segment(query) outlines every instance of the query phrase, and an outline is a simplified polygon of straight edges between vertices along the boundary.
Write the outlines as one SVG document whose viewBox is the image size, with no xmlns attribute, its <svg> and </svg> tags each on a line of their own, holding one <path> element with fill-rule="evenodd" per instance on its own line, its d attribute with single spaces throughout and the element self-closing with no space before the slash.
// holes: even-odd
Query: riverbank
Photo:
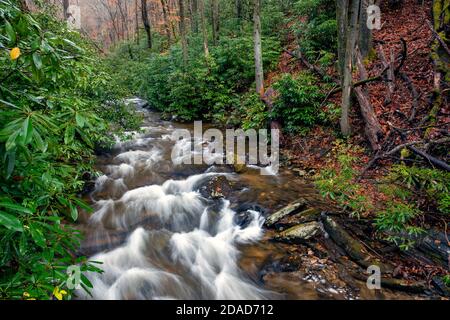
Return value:
<svg viewBox="0 0 450 320">
<path fill-rule="evenodd" d="M 105 274 L 88 276 L 94 286 L 94 298 L 107 297 L 117 299 L 154 298 L 165 292 L 173 297 L 213 299 L 219 297 L 209 291 L 199 292 L 204 286 L 217 285 L 219 274 L 230 272 L 228 263 L 232 263 L 232 275 L 245 283 L 253 286 L 258 299 L 264 297 L 291 299 L 426 299 L 440 298 L 436 290 L 421 283 L 387 279 L 383 269 L 382 290 L 374 291 L 367 288 L 367 267 L 363 267 L 364 256 L 355 262 L 355 251 L 346 251 L 349 245 L 336 235 L 343 231 L 333 232 L 325 221 L 332 219 L 343 225 L 352 238 L 354 250 L 370 244 L 353 238 L 356 231 L 363 232 L 364 222 L 346 219 L 344 213 L 337 213 L 332 205 L 323 199 L 314 185 L 284 165 L 277 176 L 262 176 L 256 168 L 244 167 L 237 172 L 235 166 L 202 166 L 174 165 L 171 159 L 172 149 L 185 150 L 183 140 L 177 144 L 169 138 L 175 128 L 192 129 L 189 125 L 160 120 L 158 114 L 142 110 L 145 115 L 143 131 L 135 134 L 131 140 L 119 142 L 115 148 L 99 157 L 96 165 L 105 175 L 97 179 L 95 188 L 90 196 L 95 213 L 80 217 L 86 237 L 79 254 L 90 256 L 92 260 L 102 261 Z M 185 268 L 202 268 L 213 265 L 214 275 L 195 284 L 191 282 L 196 276 Z M 184 246 L 192 247 L 189 255 L 196 258 L 188 263 L 174 258 L 175 250 L 184 257 L 183 248 L 174 249 L 175 242 L 179 237 Z M 227 264 L 219 257 L 223 254 L 220 243 L 225 240 L 224 244 L 235 246 L 235 251 Z M 225 295 L 221 298 L 249 297 L 250 292 L 236 287 L 231 296 Z M 176 292 L 169 277 L 176 277 L 187 286 L 182 292 Z M 143 290 L 146 285 L 130 288 L 124 281 L 147 283 L 152 287 L 151 291 Z M 157 268 L 159 276 L 152 277 L 143 275 L 153 268 Z M 223 237 L 230 231 L 238 237 L 230 242 Z M 218 231 L 225 218 L 231 223 L 226 229 Z M 372 258 L 373 252 L 363 251 Z M 201 267 L 203 258 L 208 265 Z M 389 272 L 390 279 L 395 265 Z M 201 237 L 203 244 L 196 243 Z M 225 290 L 221 285 L 216 290 Z M 160 283 L 162 277 L 166 285 Z M 218 246 L 209 246 L 216 242 Z M 381 264 L 375 258 L 374 263 Z"/>
</svg>

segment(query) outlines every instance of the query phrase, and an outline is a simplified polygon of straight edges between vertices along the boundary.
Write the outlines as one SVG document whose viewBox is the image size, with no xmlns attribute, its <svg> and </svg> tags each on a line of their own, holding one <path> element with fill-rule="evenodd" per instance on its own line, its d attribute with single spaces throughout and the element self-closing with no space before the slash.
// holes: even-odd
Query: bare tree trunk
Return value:
<svg viewBox="0 0 450 320">
<path fill-rule="evenodd" d="M 261 0 L 254 0 L 254 14 L 253 18 L 254 22 L 254 47 L 255 69 L 256 91 L 261 97 L 264 95 L 264 76 L 262 56 L 261 32 L 260 9 L 261 4 Z"/>
<path fill-rule="evenodd" d="M 242 0 L 236 0 L 236 16 L 238 20 L 239 24 L 240 23 L 243 17 L 243 5 Z"/>
<path fill-rule="evenodd" d="M 348 12 L 349 0 L 336 0 L 336 7 L 337 11 L 336 11 L 338 30 L 338 64 L 339 74 L 341 78 L 341 87 L 343 84 L 343 80 L 345 61 L 346 36 L 348 20 Z"/>
<path fill-rule="evenodd" d="M 168 15 L 167 9 L 167 5 L 166 0 L 161 0 L 161 4 L 163 13 L 164 24 L 166 35 L 168 39 L 169 47 L 171 43 L 171 36 L 169 20 Z"/>
<path fill-rule="evenodd" d="M 198 14 L 198 0 L 190 0 L 190 4 L 191 20 L 191 30 L 192 32 L 197 34 L 199 31 Z"/>
<path fill-rule="evenodd" d="M 204 0 L 198 0 L 199 11 L 200 17 L 200 21 L 203 39 L 203 44 L 205 57 L 208 58 L 209 54 L 208 38 L 207 25 L 206 26 L 205 11 Z"/>
<path fill-rule="evenodd" d="M 28 4 L 26 0 L 20 0 L 19 3 L 20 8 L 22 12 L 30 12 L 30 10 Z"/>
<path fill-rule="evenodd" d="M 141 5 L 142 17 L 144 26 L 147 36 L 148 44 L 148 48 L 152 49 L 152 44 L 151 25 L 149 19 L 147 5 L 147 0 L 141 0 Z"/>
<path fill-rule="evenodd" d="M 139 19 L 139 9 L 138 0 L 135 0 L 135 20 L 136 37 L 136 41 L 137 45 L 140 45 L 140 36 Z"/>
<path fill-rule="evenodd" d="M 68 9 L 70 5 L 70 0 L 63 0 L 63 9 L 64 19 L 67 20 L 69 18 Z"/>
<path fill-rule="evenodd" d="M 211 0 L 211 14 L 212 24 L 213 38 L 213 42 L 214 46 L 216 46 L 218 42 L 219 38 L 220 25 L 219 20 L 220 19 L 219 14 L 219 5 L 218 0 Z"/>
<path fill-rule="evenodd" d="M 117 4 L 121 18 L 121 22 L 122 28 L 123 36 L 126 37 L 127 41 L 129 41 L 129 35 L 127 21 L 127 17 L 125 14 L 126 10 L 127 11 L 126 7 L 124 9 L 122 6 L 121 2 L 119 1 L 118 0 Z M 127 2 L 123 2 L 125 6 L 126 6 L 126 3 Z M 127 14 L 128 16 L 128 13 Z"/>
<path fill-rule="evenodd" d="M 380 148 L 380 141 L 383 136 L 383 131 L 372 106 L 370 101 L 369 94 L 367 87 L 358 87 L 353 89 L 354 90 L 360 106 L 362 116 L 364 120 L 365 124 L 365 132 L 373 150 L 377 152 Z M 365 68 L 363 63 L 361 54 L 358 48 L 356 48 L 356 62 L 359 72 L 360 80 L 368 80 L 368 74 Z"/>
<path fill-rule="evenodd" d="M 350 17 L 349 21 L 350 23 L 348 26 L 346 34 L 346 44 L 345 61 L 344 70 L 342 100 L 342 112 L 340 124 L 342 134 L 347 136 L 350 135 L 351 131 L 349 120 L 349 112 L 351 104 L 352 82 L 352 75 L 354 51 L 356 43 L 357 35 L 357 26 L 359 14 L 360 0 L 352 0 L 348 16 Z"/>
<path fill-rule="evenodd" d="M 183 62 L 185 70 L 187 68 L 188 60 L 188 47 L 186 31 L 185 16 L 185 11 L 184 0 L 178 0 L 179 5 L 179 9 L 180 23 L 179 22 L 180 30 L 181 42 L 182 46 L 183 56 Z"/>
<path fill-rule="evenodd" d="M 358 45 L 360 49 L 362 57 L 365 58 L 369 55 L 369 53 L 372 48 L 372 32 L 367 26 L 367 18 L 368 20 L 367 10 L 368 6 L 373 4 L 373 0 L 361 0 L 360 16 L 359 27 L 359 38 Z"/>
</svg>

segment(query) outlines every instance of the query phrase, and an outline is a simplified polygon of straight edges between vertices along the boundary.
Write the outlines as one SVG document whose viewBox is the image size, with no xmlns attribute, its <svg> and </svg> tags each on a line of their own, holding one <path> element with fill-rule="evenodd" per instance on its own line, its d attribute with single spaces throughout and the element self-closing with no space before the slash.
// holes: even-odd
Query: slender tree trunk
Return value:
<svg viewBox="0 0 450 320">
<path fill-rule="evenodd" d="M 373 0 L 361 0 L 360 16 L 359 27 L 359 39 L 358 44 L 362 57 L 364 58 L 368 56 L 370 51 L 372 48 L 372 32 L 367 26 L 367 18 L 368 20 L 367 10 L 368 6 L 373 4 Z"/>
<path fill-rule="evenodd" d="M 200 17 L 200 22 L 202 33 L 203 39 L 203 43 L 205 58 L 208 58 L 209 54 L 208 38 L 207 25 L 206 26 L 205 11 L 204 0 L 198 0 L 199 13 Z"/>
<path fill-rule="evenodd" d="M 178 0 L 179 5 L 179 9 L 180 23 L 179 22 L 181 40 L 183 55 L 183 62 L 185 70 L 186 70 L 188 62 L 188 47 L 186 31 L 185 16 L 185 8 L 184 1 L 186 0 Z"/>
<path fill-rule="evenodd" d="M 213 43 L 215 47 L 218 43 L 219 38 L 220 26 L 219 5 L 218 0 L 211 0 L 211 15 L 212 23 L 213 39 Z"/>
<path fill-rule="evenodd" d="M 139 47 L 140 44 L 140 36 L 139 19 L 139 9 L 138 0 L 135 0 L 135 18 L 136 38 L 136 42 Z"/>
<path fill-rule="evenodd" d="M 28 4 L 26 0 L 19 0 L 19 5 L 22 12 L 30 12 L 30 10 Z"/>
<path fill-rule="evenodd" d="M 63 9 L 64 19 L 67 20 L 69 18 L 68 9 L 70 5 L 70 0 L 63 0 Z"/>
<path fill-rule="evenodd" d="M 165 32 L 167 37 L 169 46 L 170 46 L 171 42 L 171 37 L 170 26 L 167 9 L 167 5 L 166 0 L 160 0 L 161 2 L 162 9 L 163 15 Z"/>
<path fill-rule="evenodd" d="M 261 29 L 260 12 L 261 0 L 254 0 L 254 14 L 253 18 L 254 22 L 254 47 L 255 69 L 256 91 L 262 98 L 264 94 L 264 76 L 262 56 Z"/>
<path fill-rule="evenodd" d="M 353 59 L 357 36 L 357 27 L 359 14 L 360 2 L 362 0 L 352 0 L 350 7 L 349 5 L 350 11 L 348 15 L 350 17 L 348 26 L 346 34 L 346 46 L 345 59 L 343 83 L 342 102 L 342 114 L 340 123 L 341 129 L 342 134 L 347 136 L 350 135 L 351 131 L 349 119 L 349 112 L 351 104 L 352 81 Z"/>
<path fill-rule="evenodd" d="M 348 14 L 349 0 L 336 0 L 336 11 L 338 31 L 338 69 L 341 80 L 341 87 L 343 84 L 343 80 L 345 61 L 346 38 L 348 19 Z"/>
<path fill-rule="evenodd" d="M 196 35 L 199 31 L 199 26 L 198 17 L 199 13 L 198 6 L 198 0 L 190 0 L 190 4 L 191 22 L 191 29 L 192 33 L 196 33 Z"/>
<path fill-rule="evenodd" d="M 238 21 L 240 24 L 243 17 L 243 5 L 242 0 L 236 0 L 236 16 L 238 20 Z"/>
<path fill-rule="evenodd" d="M 148 0 L 141 0 L 141 5 L 142 17 L 144 26 L 147 36 L 148 44 L 148 48 L 152 49 L 152 43 L 151 26 L 148 14 L 147 1 Z"/>
</svg>

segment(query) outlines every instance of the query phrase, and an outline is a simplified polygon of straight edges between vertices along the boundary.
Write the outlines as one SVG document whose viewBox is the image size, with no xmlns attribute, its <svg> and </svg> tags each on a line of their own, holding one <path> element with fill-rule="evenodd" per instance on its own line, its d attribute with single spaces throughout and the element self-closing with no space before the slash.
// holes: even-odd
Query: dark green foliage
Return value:
<svg viewBox="0 0 450 320">
<path fill-rule="evenodd" d="M 248 36 L 236 38 L 223 38 L 219 46 L 212 48 L 212 55 L 217 65 L 215 72 L 219 80 L 225 84 L 229 88 L 238 92 L 247 91 L 254 81 L 255 73 L 253 43 L 252 37 Z M 279 42 L 272 38 L 264 38 L 262 42 L 263 46 L 263 62 L 265 71 L 271 70 L 277 61 L 281 51 Z"/>
<path fill-rule="evenodd" d="M 337 30 L 335 2 L 330 0 L 300 0 L 295 5 L 296 13 L 304 18 L 297 19 L 297 15 L 292 27 L 301 43 L 301 50 L 308 58 L 316 60 L 330 53 L 334 54 L 337 49 Z M 330 61 L 333 59 L 326 59 Z"/>
<path fill-rule="evenodd" d="M 324 96 L 317 84 L 317 79 L 309 73 L 302 73 L 296 77 L 289 74 L 284 75 L 273 87 L 277 91 L 279 95 L 274 104 L 274 107 L 271 113 L 271 118 L 281 120 L 284 124 L 283 128 L 288 132 L 293 133 L 297 131 L 302 127 L 309 127 L 315 124 L 318 119 L 320 105 L 324 98 Z"/>
<path fill-rule="evenodd" d="M 182 62 L 182 53 L 179 45 L 173 45 L 168 52 L 160 53 L 152 52 L 144 55 L 138 49 L 131 61 L 126 49 L 121 48 L 111 56 L 111 70 L 117 83 L 128 87 L 131 93 L 140 95 L 148 100 L 151 107 L 158 110 L 176 116 L 177 120 L 188 121 L 196 119 L 202 119 L 211 120 L 223 123 L 229 114 L 239 103 L 236 99 L 236 94 L 246 92 L 253 84 L 255 76 L 253 50 L 253 39 L 249 36 L 235 37 L 222 37 L 218 46 L 210 48 L 210 55 L 207 61 L 204 56 L 200 37 L 192 36 L 190 40 L 190 50 L 188 66 L 184 70 Z M 264 63 L 266 70 L 270 70 L 275 64 L 281 51 L 279 42 L 270 38 L 263 39 Z"/>
<path fill-rule="evenodd" d="M 66 286 L 67 275 L 66 270 L 69 265 L 79 265 L 83 271 L 100 271 L 84 258 L 75 259 L 74 254 L 79 245 L 80 233 L 70 226 L 78 219 L 79 210 L 92 210 L 77 196 L 85 185 L 82 177 L 85 172 L 93 170 L 93 151 L 96 145 L 112 141 L 109 137 L 110 125 L 106 118 L 112 118 L 111 109 L 120 110 L 122 115 L 132 116 L 117 102 L 120 97 L 114 94 L 115 88 L 108 86 L 110 80 L 103 71 L 95 50 L 75 32 L 68 31 L 63 23 L 56 22 L 49 13 L 30 14 L 21 12 L 15 0 L 0 0 L 0 251 L 0 299 L 50 299 L 53 292 L 66 291 L 69 298 L 73 292 Z M 22 51 L 17 60 L 12 60 L 8 51 L 18 47 Z M 82 285 L 86 290 L 92 285 L 82 276 Z M 104 100 L 110 101 L 108 105 L 101 105 Z"/>
</svg>

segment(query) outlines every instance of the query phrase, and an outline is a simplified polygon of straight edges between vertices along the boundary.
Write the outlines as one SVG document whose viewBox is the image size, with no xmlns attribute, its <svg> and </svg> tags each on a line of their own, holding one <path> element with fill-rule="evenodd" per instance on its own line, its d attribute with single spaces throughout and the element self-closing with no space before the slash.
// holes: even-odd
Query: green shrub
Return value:
<svg viewBox="0 0 450 320">
<path fill-rule="evenodd" d="M 315 124 L 318 119 L 320 105 L 324 98 L 324 96 L 317 84 L 317 79 L 309 73 L 301 73 L 297 78 L 289 74 L 284 75 L 281 80 L 275 83 L 273 87 L 277 91 L 279 95 L 274 104 L 271 114 L 271 119 L 278 119 L 283 120 L 284 128 L 287 132 L 292 133 L 299 131 L 300 127 L 310 127 Z"/>
<path fill-rule="evenodd" d="M 245 130 L 252 129 L 258 130 L 267 128 L 269 118 L 267 109 L 265 104 L 261 100 L 258 94 L 252 92 L 246 94 L 242 96 L 240 107 L 238 111 L 241 117 L 242 130 L 243 129 Z"/>
<path fill-rule="evenodd" d="M 109 84 L 110 80 L 103 71 L 97 51 L 77 33 L 67 30 L 66 26 L 52 18 L 52 14 L 44 11 L 34 14 L 22 12 L 15 0 L 1 0 L 0 5 L 0 100 L 0 249 L 0 299 L 51 299 L 52 295 L 62 298 L 71 298 L 72 290 L 66 286 L 69 276 L 66 272 L 69 265 L 79 265 L 82 272 L 101 271 L 82 257 L 77 259 L 74 254 L 79 246 L 80 232 L 69 226 L 77 221 L 79 210 L 92 210 L 77 197 L 84 187 L 83 174 L 93 170 L 94 149 L 97 144 L 112 142 L 112 126 L 102 115 L 108 115 L 107 109 L 117 107 L 121 98 Z M 87 291 L 92 285 L 83 274 L 81 284 Z M 14 48 L 20 48 L 21 55 L 12 59 L 9 53 Z M 125 110 L 121 109 L 122 114 L 132 115 Z M 107 99 L 110 108 L 103 104 Z"/>
<path fill-rule="evenodd" d="M 176 116 L 179 121 L 190 121 L 196 119 L 210 120 L 223 123 L 236 106 L 235 99 L 235 93 L 246 90 L 254 83 L 255 74 L 253 52 L 253 41 L 251 36 L 233 37 L 222 37 L 218 46 L 210 48 L 211 54 L 208 61 L 204 59 L 201 37 L 191 36 L 189 46 L 189 58 L 188 65 L 184 68 L 180 44 L 173 45 L 168 52 L 161 53 L 148 53 L 146 57 L 136 54 L 140 61 L 130 59 L 126 49 L 119 47 L 109 60 L 113 64 L 110 68 L 117 83 L 129 88 L 132 93 L 138 94 L 149 101 L 150 106 L 156 109 Z M 269 38 L 263 39 L 264 64 L 267 71 L 274 66 L 281 50 L 279 42 Z"/>
<path fill-rule="evenodd" d="M 413 204 L 408 204 L 389 201 L 385 210 L 378 212 L 377 215 L 375 225 L 379 231 L 384 233 L 386 240 L 394 243 L 402 249 L 407 250 L 413 246 L 415 242 L 413 238 L 419 235 L 424 231 L 422 229 L 411 224 L 420 213 L 420 210 L 416 208 Z"/>
<path fill-rule="evenodd" d="M 315 178 L 315 184 L 323 197 L 328 198 L 336 202 L 342 209 L 349 211 L 351 215 L 359 217 L 372 211 L 373 207 L 370 199 L 363 195 L 363 190 L 361 186 L 355 182 L 357 171 L 353 168 L 357 160 L 352 154 L 360 150 L 353 146 L 344 144 L 339 140 L 334 144 L 333 152 L 337 157 L 339 165 L 339 169 L 331 168 L 323 169 Z"/>
<path fill-rule="evenodd" d="M 219 80 L 225 84 L 229 88 L 238 92 L 246 91 L 252 84 L 255 80 L 255 73 L 253 43 L 253 38 L 250 36 L 242 36 L 234 38 L 230 37 L 222 38 L 218 47 L 211 48 L 211 53 L 214 58 L 217 65 L 215 72 Z M 278 59 L 281 50 L 279 41 L 272 38 L 263 38 L 262 42 L 263 52 L 263 59 L 264 69 L 267 71 L 274 67 Z"/>
<path fill-rule="evenodd" d="M 302 17 L 300 20 L 297 15 L 295 18 L 295 22 L 292 27 L 298 38 L 301 43 L 300 47 L 308 59 L 315 60 L 319 58 L 317 57 L 323 56 L 326 52 L 334 54 L 337 50 L 337 28 L 335 2 L 330 0 L 300 0 L 295 5 L 296 13 Z M 306 21 L 303 19 L 307 17 Z"/>
</svg>

